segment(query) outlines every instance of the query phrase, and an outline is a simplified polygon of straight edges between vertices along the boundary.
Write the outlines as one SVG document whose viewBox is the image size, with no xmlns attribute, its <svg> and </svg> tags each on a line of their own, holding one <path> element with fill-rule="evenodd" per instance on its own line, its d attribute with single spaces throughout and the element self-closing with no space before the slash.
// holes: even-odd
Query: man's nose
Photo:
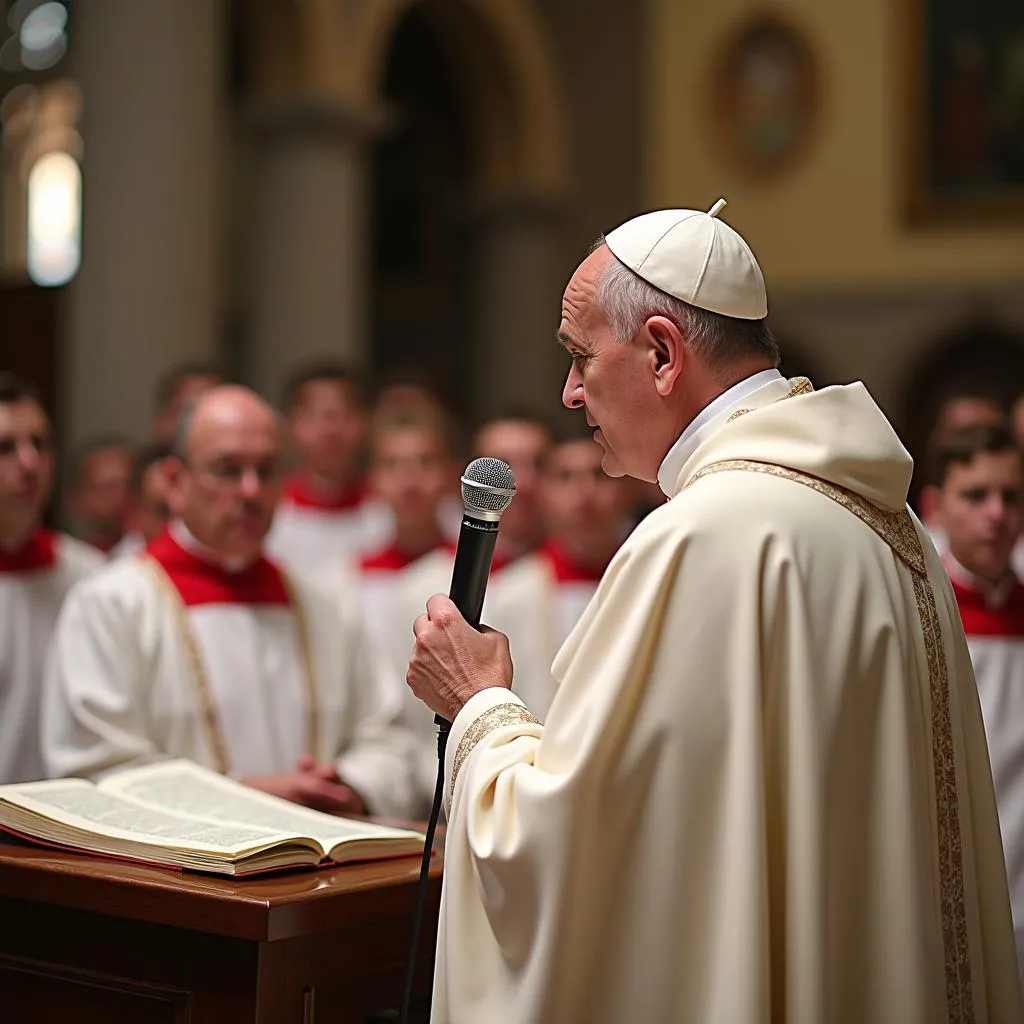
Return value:
<svg viewBox="0 0 1024 1024">
<path fill-rule="evenodd" d="M 262 487 L 262 481 L 258 470 L 254 468 L 250 467 L 243 471 L 241 480 L 242 492 L 246 498 L 255 498 L 259 493 Z"/>
<path fill-rule="evenodd" d="M 578 409 L 584 405 L 582 375 L 574 364 L 570 369 L 562 393 L 562 401 L 564 406 L 569 409 Z"/>
<path fill-rule="evenodd" d="M 986 510 L 989 517 L 993 520 L 999 520 L 1005 517 L 1007 510 L 1007 505 L 1001 495 L 995 494 L 990 497 L 986 504 Z"/>
<path fill-rule="evenodd" d="M 36 446 L 29 442 L 26 442 L 19 445 L 18 452 L 18 459 L 23 469 L 28 472 L 38 472 L 40 464 L 40 454 Z"/>
</svg>

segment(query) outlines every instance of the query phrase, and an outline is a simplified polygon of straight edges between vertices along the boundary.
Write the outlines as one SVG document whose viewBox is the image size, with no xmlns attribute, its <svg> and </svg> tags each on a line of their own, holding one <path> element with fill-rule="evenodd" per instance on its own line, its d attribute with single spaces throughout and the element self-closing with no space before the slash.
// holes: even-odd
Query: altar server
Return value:
<svg viewBox="0 0 1024 1024">
<path fill-rule="evenodd" d="M 983 713 L 996 792 L 1021 974 L 1024 984 L 1024 588 L 1011 567 L 1012 552 L 1021 528 L 1024 479 L 1021 454 L 1007 428 L 997 425 L 979 425 L 954 431 L 943 439 L 935 454 L 933 506 L 949 545 L 945 561 L 955 592 L 974 667 Z"/>
<path fill-rule="evenodd" d="M 131 488 L 131 499 L 126 521 L 127 529 L 123 538 L 110 552 L 112 558 L 124 557 L 141 553 L 147 545 L 164 531 L 170 518 L 167 465 L 172 452 L 170 444 L 165 442 L 156 442 L 146 446 L 136 453 Z"/>
<path fill-rule="evenodd" d="M 360 561 L 359 600 L 368 636 L 389 661 L 396 678 L 403 681 L 411 644 L 410 623 L 431 593 L 449 587 L 456 548 L 440 526 L 441 510 L 459 475 L 453 460 L 452 428 L 442 415 L 423 412 L 378 420 L 374 428 L 371 446 L 371 482 L 375 493 L 387 502 L 394 516 L 395 534 L 390 544 Z M 420 815 L 429 814 L 437 767 L 436 732 L 433 717 L 407 690 L 401 722 L 418 740 L 417 773 Z"/>
<path fill-rule="evenodd" d="M 516 497 L 503 516 L 494 557 L 494 567 L 498 569 L 537 549 L 543 541 L 545 530 L 540 505 L 539 485 L 541 465 L 551 441 L 551 428 L 545 421 L 527 412 L 514 411 L 500 414 L 478 426 L 473 442 L 474 457 L 494 457 L 506 462 L 512 470 L 516 480 Z"/>
<path fill-rule="evenodd" d="M 45 528 L 42 518 L 52 492 L 54 469 L 52 428 L 34 388 L 10 374 L 0 374 L 0 784 L 37 780 L 45 777 L 39 739 L 39 712 L 45 654 L 57 614 L 70 586 L 104 564 L 103 554 L 84 543 Z"/>
<path fill-rule="evenodd" d="M 345 595 L 327 594 L 299 575 L 283 571 L 261 551 L 283 482 L 284 454 L 281 429 L 275 412 L 245 388 L 222 386 L 206 392 L 180 423 L 171 466 L 170 504 L 175 517 L 167 532 L 150 545 L 145 556 L 118 561 L 71 591 L 57 627 L 48 664 L 43 717 L 43 748 L 51 774 L 96 777 L 110 770 L 172 757 L 187 757 L 281 797 L 331 812 L 401 815 L 410 808 L 411 783 L 408 736 L 395 725 L 402 693 L 367 651 L 357 612 Z"/>
<path fill-rule="evenodd" d="M 330 575 L 345 566 L 353 570 L 361 556 L 378 549 L 390 539 L 394 524 L 386 504 L 373 496 L 366 482 L 364 460 L 369 418 L 360 381 L 342 366 L 326 364 L 303 369 L 287 386 L 284 403 L 294 450 L 300 464 L 288 478 L 267 544 L 269 552 L 284 565 L 310 573 Z"/>
<path fill-rule="evenodd" d="M 127 517 L 131 500 L 131 483 L 134 470 L 134 450 L 125 438 L 111 436 L 93 438 L 76 452 L 72 460 L 68 479 L 69 505 L 75 536 L 105 554 L 112 554 L 125 535 Z"/>
</svg>

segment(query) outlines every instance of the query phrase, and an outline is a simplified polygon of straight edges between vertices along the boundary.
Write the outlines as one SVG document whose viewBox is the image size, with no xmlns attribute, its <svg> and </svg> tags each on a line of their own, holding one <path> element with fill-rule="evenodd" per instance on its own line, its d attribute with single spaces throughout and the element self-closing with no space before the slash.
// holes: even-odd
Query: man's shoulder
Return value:
<svg viewBox="0 0 1024 1024">
<path fill-rule="evenodd" d="M 623 551 L 638 554 L 648 549 L 663 554 L 695 545 L 720 551 L 726 556 L 761 549 L 769 543 L 777 550 L 782 547 L 800 548 L 819 543 L 832 547 L 835 530 L 843 530 L 845 524 L 857 531 L 856 517 L 837 500 L 789 475 L 737 469 L 702 475 L 664 504 L 655 509 L 637 526 L 624 546 Z M 735 558 L 727 558 L 722 564 L 736 564 Z"/>
<path fill-rule="evenodd" d="M 57 533 L 55 537 L 57 552 L 60 566 L 74 578 L 78 578 L 96 572 L 107 564 L 107 559 L 103 552 L 92 546 L 66 533 Z"/>
<path fill-rule="evenodd" d="M 665 534 L 685 535 L 687 531 L 748 518 L 755 520 L 762 517 L 766 508 L 774 507 L 780 500 L 789 502 L 802 496 L 798 490 L 790 490 L 787 483 L 779 490 L 779 478 L 766 474 L 737 469 L 708 473 L 695 479 L 670 499 L 650 512 L 634 530 L 633 537 L 644 540 L 656 541 L 664 538 Z"/>
<path fill-rule="evenodd" d="M 853 503 L 875 508 L 872 503 L 824 480 L 819 480 L 811 475 L 768 464 L 753 463 L 749 469 L 744 466 L 711 467 L 696 477 L 671 500 L 650 514 L 649 519 L 660 513 L 698 521 L 727 514 L 731 520 L 748 517 L 755 522 L 783 508 L 787 520 L 798 520 L 804 517 L 819 518 L 830 510 L 839 515 Z"/>
<path fill-rule="evenodd" d="M 151 592 L 155 583 L 146 565 L 147 556 L 139 555 L 110 561 L 105 559 L 98 568 L 84 575 L 75 582 L 69 593 L 69 597 L 78 600 L 125 603 L 134 601 Z"/>
</svg>

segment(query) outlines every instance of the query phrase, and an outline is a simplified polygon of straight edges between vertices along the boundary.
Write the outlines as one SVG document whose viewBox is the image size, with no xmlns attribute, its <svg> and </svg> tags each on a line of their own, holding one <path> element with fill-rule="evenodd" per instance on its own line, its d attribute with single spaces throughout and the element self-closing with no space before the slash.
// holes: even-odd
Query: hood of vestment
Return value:
<svg viewBox="0 0 1024 1024">
<path fill-rule="evenodd" d="M 897 511 L 906 505 L 913 468 L 912 459 L 889 422 L 863 384 L 858 382 L 815 390 L 805 378 L 780 379 L 760 389 L 701 428 L 696 447 L 679 472 L 673 494 L 678 494 L 697 474 L 715 464 L 740 460 L 771 464 L 811 475 L 853 492 L 881 507 Z"/>
</svg>

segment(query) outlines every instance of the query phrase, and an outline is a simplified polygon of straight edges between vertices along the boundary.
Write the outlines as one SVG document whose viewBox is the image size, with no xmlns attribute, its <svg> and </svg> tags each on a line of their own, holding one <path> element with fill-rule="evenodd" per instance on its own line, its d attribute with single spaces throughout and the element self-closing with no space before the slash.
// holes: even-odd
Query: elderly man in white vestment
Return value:
<svg viewBox="0 0 1024 1024">
<path fill-rule="evenodd" d="M 564 293 L 559 339 L 573 358 L 562 401 L 585 413 L 602 447 L 607 471 L 657 481 L 671 499 L 642 522 L 619 551 L 552 670 L 560 685 L 543 727 L 510 689 L 512 665 L 504 636 L 470 629 L 447 598 L 435 595 L 417 621 L 408 684 L 453 725 L 446 753 L 448 828 L 433 1008 L 437 1022 L 789 1024 L 920 1024 L 1021 1021 L 1022 1013 L 1003 859 L 984 730 L 968 652 L 948 579 L 922 528 L 905 506 L 912 461 L 861 383 L 821 389 L 779 376 L 761 271 L 745 241 L 718 217 L 721 201 L 709 211 L 665 210 L 640 216 L 612 232 L 577 269 Z"/>
<path fill-rule="evenodd" d="M 72 538 L 47 529 L 42 520 L 51 496 L 54 477 L 53 429 L 33 387 L 11 374 L 0 374 L 0 784 L 39 780 L 46 776 L 39 741 L 39 717 L 44 663 L 47 647 L 62 601 L 71 586 L 104 564 L 104 556 L 93 548 Z"/>
<path fill-rule="evenodd" d="M 281 797 L 329 812 L 403 815 L 411 808 L 411 745 L 406 733 L 395 725 L 403 696 L 399 676 L 382 672 L 366 647 L 352 593 L 323 591 L 299 575 L 284 572 L 261 552 L 283 481 L 284 452 L 281 426 L 274 411 L 244 387 L 222 386 L 206 391 L 182 420 L 171 464 L 169 500 L 176 519 L 141 557 L 119 560 L 71 592 L 58 624 L 48 662 L 43 719 L 43 748 L 51 774 L 94 777 L 111 770 L 171 757 L 187 757 Z"/>
</svg>

